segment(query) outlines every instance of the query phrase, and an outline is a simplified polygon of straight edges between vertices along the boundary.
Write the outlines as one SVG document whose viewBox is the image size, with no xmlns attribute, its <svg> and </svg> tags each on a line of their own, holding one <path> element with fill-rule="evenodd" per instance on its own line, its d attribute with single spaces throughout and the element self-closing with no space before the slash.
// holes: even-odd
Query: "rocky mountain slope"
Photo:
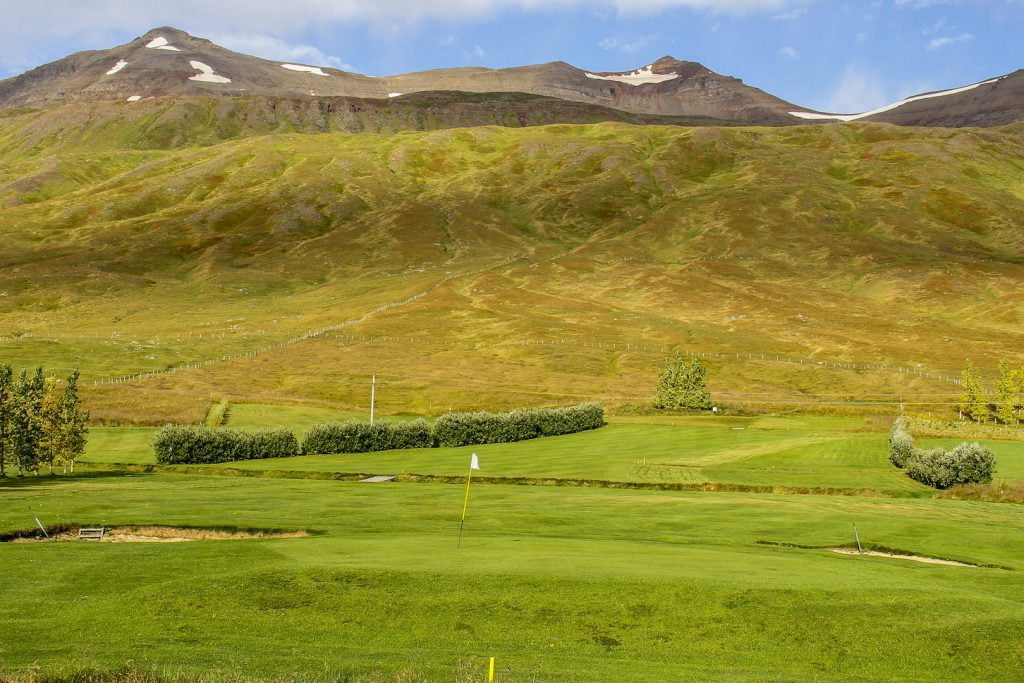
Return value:
<svg viewBox="0 0 1024 683">
<path fill-rule="evenodd" d="M 327 68 L 275 62 L 233 52 L 173 28 L 159 28 L 124 45 L 108 50 L 81 52 L 0 83 L 0 108 L 47 107 L 82 101 L 135 101 L 153 97 L 226 95 L 234 96 L 387 98 L 427 91 L 527 93 L 647 115 L 704 117 L 764 124 L 793 123 L 795 119 L 786 112 L 796 107 L 730 77 L 719 75 L 699 64 L 666 57 L 639 70 L 627 73 L 591 73 L 562 62 L 506 69 L 456 68 L 377 78 Z"/>
<path fill-rule="evenodd" d="M 1018 70 L 1012 74 L 953 89 L 919 94 L 874 110 L 857 114 L 825 114 L 817 112 L 795 111 L 793 115 L 805 121 L 866 121 L 885 122 L 908 126 L 957 127 L 975 126 L 984 127 L 1000 126 L 1024 120 L 1024 70 Z"/>
</svg>

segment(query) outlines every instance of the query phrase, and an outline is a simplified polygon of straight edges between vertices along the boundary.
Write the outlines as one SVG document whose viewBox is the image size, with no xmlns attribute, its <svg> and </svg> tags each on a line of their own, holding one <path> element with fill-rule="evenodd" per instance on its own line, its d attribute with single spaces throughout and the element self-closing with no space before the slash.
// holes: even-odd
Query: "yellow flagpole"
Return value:
<svg viewBox="0 0 1024 683">
<path fill-rule="evenodd" d="M 460 530 L 457 548 L 461 548 L 461 538 L 462 538 L 465 520 L 467 515 L 471 481 L 473 468 L 471 463 L 467 480 L 464 503 L 460 525 Z"/>
<path fill-rule="evenodd" d="M 464 505 L 462 513 L 462 521 L 464 522 L 467 514 L 471 480 L 472 478 L 472 469 L 470 469 L 468 475 L 464 501 Z"/>
</svg>

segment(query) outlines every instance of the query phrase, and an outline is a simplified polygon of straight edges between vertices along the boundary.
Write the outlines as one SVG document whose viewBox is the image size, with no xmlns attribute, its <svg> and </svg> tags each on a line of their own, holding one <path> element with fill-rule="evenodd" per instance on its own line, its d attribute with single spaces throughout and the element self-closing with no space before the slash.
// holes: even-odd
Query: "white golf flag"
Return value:
<svg viewBox="0 0 1024 683">
<path fill-rule="evenodd" d="M 471 459 L 470 468 L 473 470 L 480 470 L 479 462 L 477 454 L 473 453 Z"/>
</svg>

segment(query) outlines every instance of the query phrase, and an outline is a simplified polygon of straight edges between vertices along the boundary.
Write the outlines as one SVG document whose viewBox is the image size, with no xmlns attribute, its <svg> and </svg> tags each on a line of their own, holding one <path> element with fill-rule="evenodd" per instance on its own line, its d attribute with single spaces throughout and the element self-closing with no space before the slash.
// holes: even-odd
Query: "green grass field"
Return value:
<svg viewBox="0 0 1024 683">
<path fill-rule="evenodd" d="M 1018 575 L 1024 568 L 1024 506 L 929 500 L 475 486 L 463 546 L 456 548 L 462 486 L 432 484 L 371 484 L 147 474 L 94 473 L 0 484 L 0 531 L 28 528 L 27 504 L 47 523 L 147 524 L 313 529 L 324 533 L 310 538 L 151 544 L 0 544 L 0 578 L 0 671 L 61 678 L 83 670 L 105 675 L 130 670 L 159 677 L 284 678 L 291 680 L 482 680 L 486 657 L 496 656 L 500 681 L 567 680 L 817 679 L 1014 680 L 1024 661 L 1024 585 Z M 838 556 L 826 551 L 761 545 L 759 540 L 813 546 L 849 545 L 854 522 L 867 543 L 1006 569 L 937 566 L 881 558 Z"/>
<path fill-rule="evenodd" d="M 670 417 L 614 418 L 609 426 L 594 431 L 515 444 L 496 444 L 459 448 L 418 449 L 364 454 L 321 455 L 227 463 L 220 468 L 301 472 L 341 472 L 395 475 L 399 473 L 449 476 L 465 474 L 470 452 L 477 452 L 485 466 L 482 473 L 489 477 L 583 479 L 623 482 L 712 483 L 800 488 L 838 488 L 898 492 L 929 491 L 889 465 L 885 433 L 871 432 L 863 419 L 799 416 L 751 418 Z M 154 462 L 151 446 L 152 428 L 95 428 L 85 462 L 146 464 Z M 309 425 L 320 420 L 362 416 L 341 414 L 317 408 L 244 404 L 231 406 L 227 426 L 249 428 L 292 426 L 299 435 Z M 1024 442 L 985 441 L 997 455 L 997 480 L 1024 480 Z M 922 446 L 953 445 L 958 441 L 945 439 L 922 439 Z"/>
</svg>

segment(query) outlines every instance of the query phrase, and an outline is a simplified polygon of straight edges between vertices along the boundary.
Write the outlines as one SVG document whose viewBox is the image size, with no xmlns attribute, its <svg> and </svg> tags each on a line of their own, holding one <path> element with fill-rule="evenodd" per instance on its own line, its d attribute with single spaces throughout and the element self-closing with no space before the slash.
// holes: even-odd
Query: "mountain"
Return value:
<svg viewBox="0 0 1024 683">
<path fill-rule="evenodd" d="M 908 126 L 955 127 L 975 126 L 980 127 L 1000 126 L 1024 120 L 1024 70 L 1019 70 L 1014 73 L 958 88 L 919 94 L 874 110 L 857 114 L 831 114 L 798 110 L 789 113 L 806 121 L 842 121 L 847 122 L 860 120 L 891 123 Z"/>
<path fill-rule="evenodd" d="M 804 109 L 743 83 L 740 79 L 715 73 L 701 64 L 667 56 L 631 72 L 589 72 L 563 62 L 499 69 L 474 67 L 439 69 L 386 77 L 372 77 L 331 68 L 272 61 L 237 53 L 173 28 L 162 26 L 122 46 L 106 50 L 81 52 L 0 82 L 0 108 L 50 108 L 77 102 L 117 101 L 128 102 L 165 97 L 253 96 L 294 99 L 348 98 L 341 106 L 352 106 L 352 100 L 387 100 L 424 92 L 521 93 L 587 105 L 591 110 L 551 108 L 552 102 L 534 101 L 549 113 L 537 120 L 573 123 L 589 120 L 701 124 L 734 122 L 763 125 L 793 125 L 798 123 L 865 120 L 912 126 L 997 126 L 1024 120 L 1024 71 L 950 90 L 921 94 L 873 111 L 856 114 L 833 114 Z M 647 117 L 683 117 L 689 120 L 623 118 L 611 110 Z M 507 125 L 510 118 L 492 115 L 488 123 Z M 495 98 L 498 107 L 515 99 Z M 440 99 L 432 102 L 434 114 L 439 114 Z M 364 106 L 378 110 L 382 105 L 372 102 Z M 449 117 L 442 114 L 434 118 L 439 124 Z"/>
<path fill-rule="evenodd" d="M 714 73 L 700 64 L 666 57 L 631 73 L 588 72 L 562 62 L 505 69 L 464 68 L 444 69 L 378 78 L 327 68 L 277 62 L 239 54 L 166 26 L 111 50 L 81 52 L 0 82 L 0 108 L 35 108 L 90 101 L 135 101 L 152 97 L 203 96 L 339 97 L 385 99 L 427 91 L 526 93 L 646 115 L 703 117 L 752 123 L 776 124 L 797 122 L 789 113 L 797 107 L 732 78 Z"/>
</svg>

